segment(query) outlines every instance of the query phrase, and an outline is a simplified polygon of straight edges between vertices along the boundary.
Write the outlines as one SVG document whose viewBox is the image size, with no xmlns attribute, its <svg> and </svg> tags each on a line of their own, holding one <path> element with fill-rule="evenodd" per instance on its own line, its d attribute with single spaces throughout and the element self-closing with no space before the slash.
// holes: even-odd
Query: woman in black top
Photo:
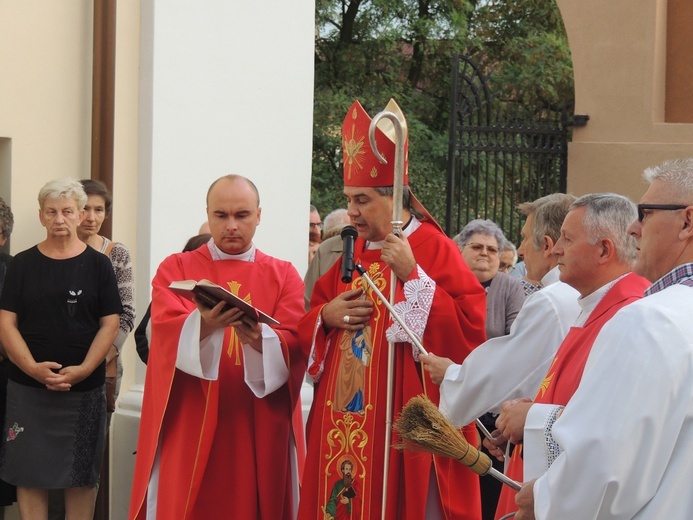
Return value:
<svg viewBox="0 0 693 520">
<path fill-rule="evenodd" d="M 0 457 L 0 478 L 16 485 L 20 516 L 30 518 L 47 516 L 48 489 L 65 489 L 65 504 L 68 518 L 92 519 L 98 478 L 102 462 L 106 420 L 104 384 L 104 359 L 117 334 L 122 308 L 113 269 L 107 257 L 80 241 L 76 230 L 82 218 L 86 196 L 79 181 L 69 179 L 49 182 L 39 192 L 40 220 L 47 233 L 45 240 L 14 257 L 9 265 L 0 303 L 0 337 L 12 363 L 9 375 L 6 412 Z"/>
</svg>

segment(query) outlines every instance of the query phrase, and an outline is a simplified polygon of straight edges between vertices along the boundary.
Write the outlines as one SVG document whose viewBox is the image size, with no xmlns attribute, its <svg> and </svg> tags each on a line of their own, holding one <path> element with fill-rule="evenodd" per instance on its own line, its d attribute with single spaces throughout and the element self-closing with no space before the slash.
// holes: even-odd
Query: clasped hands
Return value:
<svg viewBox="0 0 693 520">
<path fill-rule="evenodd" d="M 200 339 L 204 339 L 216 330 L 232 326 L 235 330 L 241 343 L 248 345 L 259 352 L 262 352 L 262 325 L 258 322 L 245 315 L 242 310 L 236 307 L 231 307 L 225 309 L 226 303 L 222 301 L 212 308 L 207 307 L 195 299 L 195 303 L 201 315 L 201 322 Z"/>
<path fill-rule="evenodd" d="M 69 391 L 71 387 L 88 377 L 91 372 L 81 365 L 77 365 L 64 367 L 58 363 L 50 361 L 37 362 L 31 375 L 35 379 L 43 383 L 47 389 L 55 391 Z"/>
</svg>

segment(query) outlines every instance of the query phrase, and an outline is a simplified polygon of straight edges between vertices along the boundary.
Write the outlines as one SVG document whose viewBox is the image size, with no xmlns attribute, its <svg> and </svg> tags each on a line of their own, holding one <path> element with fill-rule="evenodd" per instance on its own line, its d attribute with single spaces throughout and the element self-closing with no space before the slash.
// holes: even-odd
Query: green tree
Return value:
<svg viewBox="0 0 693 520">
<path fill-rule="evenodd" d="M 554 0 L 488 0 L 477 7 L 470 20 L 471 32 L 474 36 L 471 53 L 486 63 L 494 90 L 499 96 L 508 100 L 523 100 L 530 99 L 551 106 L 570 104 L 574 98 L 572 62 L 568 43 L 560 12 Z"/>
<path fill-rule="evenodd" d="M 452 55 L 467 51 L 482 60 L 505 98 L 510 99 L 530 94 L 552 102 L 573 96 L 569 54 L 558 9 L 551 0 L 316 0 L 316 31 L 312 202 L 324 213 L 343 206 L 342 175 L 341 126 L 348 107 L 357 98 L 372 116 L 382 109 L 390 98 L 395 98 L 405 113 L 409 127 L 409 163 L 410 185 L 438 221 L 444 220 Z"/>
</svg>

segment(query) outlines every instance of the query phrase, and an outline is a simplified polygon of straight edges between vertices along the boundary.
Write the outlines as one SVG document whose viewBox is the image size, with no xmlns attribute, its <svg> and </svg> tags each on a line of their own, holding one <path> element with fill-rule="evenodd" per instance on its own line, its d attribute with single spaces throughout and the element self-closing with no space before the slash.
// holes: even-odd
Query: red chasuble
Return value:
<svg viewBox="0 0 693 520">
<path fill-rule="evenodd" d="M 336 329 L 327 333 L 321 324 L 320 311 L 325 304 L 344 291 L 363 286 L 355 270 L 353 282 L 347 285 L 341 282 L 340 261 L 315 284 L 310 312 L 301 322 L 299 329 L 302 347 L 307 355 L 312 349 L 314 358 L 309 360 L 309 375 L 319 377 L 307 427 L 308 449 L 298 517 L 302 520 L 323 520 L 332 516 L 328 505 L 336 485 L 342 478 L 340 469 L 346 460 L 353 464 L 353 491 L 349 500 L 349 515 L 339 518 L 380 519 L 383 496 L 383 474 L 386 408 L 387 348 L 386 329 L 392 324 L 389 312 L 369 288 L 367 297 L 375 302 L 375 309 L 368 327 L 356 333 Z M 430 223 L 424 222 L 408 239 L 418 264 L 437 284 L 422 343 L 428 351 L 461 363 L 473 348 L 485 340 L 485 293 L 463 260 L 455 244 Z M 424 518 L 430 476 L 434 474 L 445 519 L 480 519 L 479 477 L 457 461 L 420 452 L 403 451 L 392 448 L 390 454 L 387 501 L 387 520 L 419 520 Z M 425 391 L 435 404 L 439 401 L 438 387 L 431 383 L 429 376 L 422 377 L 421 365 L 413 360 L 411 344 L 397 342 L 395 349 L 393 402 L 394 418 L 409 399 Z M 390 270 L 380 258 L 381 250 L 365 250 L 365 241 L 358 239 L 355 246 L 355 261 L 360 263 L 384 295 L 390 295 Z M 479 442 L 472 424 L 465 429 L 466 436 L 475 446 Z M 405 299 L 399 282 L 397 302 Z"/>
<path fill-rule="evenodd" d="M 305 359 L 298 344 L 297 323 L 304 313 L 302 280 L 291 264 L 268 256 L 257 250 L 254 262 L 231 260 L 212 260 L 207 245 L 194 251 L 170 256 L 161 264 L 153 281 L 152 330 L 130 511 L 130 519 L 146 518 L 146 493 L 156 452 L 160 449 L 160 471 L 156 518 L 203 520 L 218 518 L 235 518 L 273 520 L 291 518 L 292 504 L 291 489 L 299 483 L 292 482 L 290 467 L 290 438 L 293 410 L 298 398 L 305 369 Z M 220 284 L 278 320 L 281 324 L 273 328 L 279 337 L 290 375 L 288 383 L 262 399 L 256 397 L 244 381 L 243 356 L 240 343 L 232 330 L 226 329 L 218 379 L 214 381 L 202 380 L 175 369 L 177 346 L 184 321 L 195 307 L 193 303 L 167 289 L 171 281 L 205 278 Z"/>
<path fill-rule="evenodd" d="M 586 362 L 594 342 L 604 324 L 611 319 L 619 309 L 643 297 L 645 290 L 650 286 L 650 282 L 632 272 L 618 281 L 603 297 L 592 312 L 583 327 L 572 327 L 561 344 L 546 377 L 543 381 L 534 400 L 537 403 L 565 406 L 578 388 Z M 516 510 L 515 498 L 516 492 L 507 486 L 503 486 L 496 514 L 496 519 Z M 509 477 L 519 482 L 523 482 L 522 446 L 518 445 L 513 451 L 506 473 Z"/>
</svg>

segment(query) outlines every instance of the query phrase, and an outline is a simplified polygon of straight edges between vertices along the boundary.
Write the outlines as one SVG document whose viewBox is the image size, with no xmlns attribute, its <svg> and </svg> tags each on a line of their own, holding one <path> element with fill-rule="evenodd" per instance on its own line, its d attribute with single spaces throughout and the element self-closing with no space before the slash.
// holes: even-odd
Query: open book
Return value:
<svg viewBox="0 0 693 520">
<path fill-rule="evenodd" d="M 169 289 L 192 300 L 193 296 L 200 302 L 206 306 L 213 307 L 221 301 L 225 301 L 229 305 L 241 309 L 247 316 L 256 321 L 270 325 L 277 325 L 280 323 L 270 316 L 257 309 L 221 286 L 205 279 L 199 281 L 191 280 L 174 281 L 169 285 Z"/>
</svg>

